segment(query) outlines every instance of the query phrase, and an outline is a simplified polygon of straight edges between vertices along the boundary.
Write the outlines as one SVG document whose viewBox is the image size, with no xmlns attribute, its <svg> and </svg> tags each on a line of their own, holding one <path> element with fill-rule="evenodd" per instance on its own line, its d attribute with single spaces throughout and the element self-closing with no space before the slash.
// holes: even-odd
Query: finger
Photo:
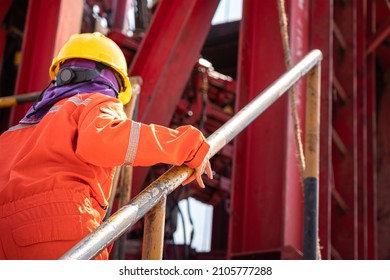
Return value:
<svg viewBox="0 0 390 280">
<path fill-rule="evenodd" d="M 206 167 L 206 171 L 208 178 L 213 179 L 213 173 L 211 167 L 211 165 L 209 161 L 207 161 Z"/>
<path fill-rule="evenodd" d="M 184 180 L 182 183 L 183 186 L 188 184 L 196 178 L 196 176 L 195 171 L 191 176 Z"/>
<path fill-rule="evenodd" d="M 198 184 L 201 188 L 205 188 L 205 186 L 202 179 L 201 174 L 197 174 L 199 175 L 196 177 L 196 180 Z"/>
</svg>

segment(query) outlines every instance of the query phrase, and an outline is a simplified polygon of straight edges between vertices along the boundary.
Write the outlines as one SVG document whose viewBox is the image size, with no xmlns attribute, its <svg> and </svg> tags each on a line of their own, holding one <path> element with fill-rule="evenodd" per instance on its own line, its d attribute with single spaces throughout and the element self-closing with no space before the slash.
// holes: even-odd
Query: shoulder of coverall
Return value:
<svg viewBox="0 0 390 280">
<path fill-rule="evenodd" d="M 116 118 L 121 119 L 127 119 L 123 109 L 123 103 L 117 99 L 97 92 L 93 92 L 91 93 L 77 94 L 68 98 L 62 100 L 57 103 L 56 106 L 61 106 L 69 104 L 75 105 L 77 107 L 83 108 L 84 113 L 88 113 L 94 109 L 96 114 L 102 113 L 109 114 Z"/>
</svg>

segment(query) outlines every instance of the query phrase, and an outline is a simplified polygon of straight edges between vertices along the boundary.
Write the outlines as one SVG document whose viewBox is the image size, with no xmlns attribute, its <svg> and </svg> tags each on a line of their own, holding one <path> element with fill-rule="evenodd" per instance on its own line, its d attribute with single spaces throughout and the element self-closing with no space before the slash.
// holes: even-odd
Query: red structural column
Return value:
<svg viewBox="0 0 390 280">
<path fill-rule="evenodd" d="M 112 13 L 110 16 L 109 20 L 111 28 L 114 29 L 121 31 L 125 31 L 125 27 L 127 27 L 127 23 L 126 25 L 128 15 L 127 15 L 130 5 L 132 5 L 134 0 L 104 0 L 110 4 Z"/>
<path fill-rule="evenodd" d="M 358 259 L 367 259 L 368 242 L 367 237 L 367 182 L 367 171 L 368 167 L 367 162 L 367 142 L 368 138 L 367 125 L 367 85 L 366 81 L 367 69 L 365 53 L 366 49 L 367 1 L 363 0 L 357 2 L 356 11 L 356 18 L 360 20 L 356 20 L 356 50 L 357 84 L 356 88 L 357 106 L 357 149 L 358 167 L 357 197 L 358 207 L 357 211 L 358 219 Z"/>
<path fill-rule="evenodd" d="M 0 28 L 0 74 L 1 76 L 3 64 L 4 58 L 4 52 L 6 41 L 6 30 L 5 30 L 2 28 Z"/>
<path fill-rule="evenodd" d="M 295 140 L 295 134 L 300 133 L 302 145 L 304 141 L 305 113 L 306 77 L 294 85 L 295 99 L 289 98 L 289 107 L 287 111 L 287 136 L 286 143 L 287 147 L 286 156 L 286 177 L 284 203 L 286 208 L 283 219 L 283 242 L 288 249 L 282 255 L 288 259 L 287 252 L 292 247 L 302 252 L 303 244 L 303 219 L 301 219 L 303 211 L 303 192 L 302 183 L 304 174 L 300 174 L 297 144 Z M 301 1 L 288 1 L 287 11 L 288 15 L 290 47 L 291 64 L 294 65 L 306 55 L 309 51 L 309 0 Z M 294 106 L 299 118 L 301 132 L 295 131 L 291 106 Z"/>
<path fill-rule="evenodd" d="M 0 76 L 1 74 L 2 66 L 4 59 L 4 50 L 5 48 L 7 31 L 2 27 L 0 27 Z M 3 23 L 3 22 L 12 3 L 12 0 L 3 0 L 5 1 L 0 1 L 0 24 Z"/>
<path fill-rule="evenodd" d="M 233 169 L 233 183 L 231 193 L 231 215 L 229 225 L 228 258 L 259 258 L 290 259 L 301 258 L 299 251 L 302 238 L 302 213 L 298 213 L 289 199 L 300 197 L 302 202 L 302 191 L 297 180 L 286 181 L 292 177 L 287 175 L 290 170 L 298 171 L 296 157 L 292 161 L 287 145 L 291 144 L 288 125 L 289 113 L 288 98 L 286 94 L 257 119 L 250 124 L 235 140 L 235 149 Z M 286 71 L 283 55 L 283 50 L 278 17 L 277 3 L 273 1 L 252 1 L 244 0 L 239 42 L 237 106 L 239 110 Z M 292 234 L 291 226 L 295 224 L 297 226 Z M 288 166 L 293 161 L 294 166 Z M 287 219 L 289 225 L 285 228 Z"/>
<path fill-rule="evenodd" d="M 12 3 L 12 0 L 2 0 L 4 1 L 0 1 L 0 23 L 2 23 Z"/>
<path fill-rule="evenodd" d="M 343 40 L 335 40 L 334 64 L 338 66 L 334 68 L 334 72 L 342 88 L 346 95 L 344 100 L 338 96 L 333 105 L 333 118 L 334 130 L 340 137 L 341 141 L 346 149 L 345 153 L 340 151 L 339 146 L 334 145 L 333 154 L 333 168 L 335 184 L 335 190 L 340 196 L 346 207 L 341 207 L 339 201 L 335 200 L 332 209 L 332 217 L 331 240 L 334 251 L 338 258 L 347 259 L 358 259 L 358 253 L 357 210 L 358 205 L 357 198 L 358 194 L 357 190 L 358 176 L 358 139 L 357 96 L 356 57 L 356 0 L 345 2 L 336 2 L 334 8 L 334 19 Z"/>
<path fill-rule="evenodd" d="M 83 0 L 45 0 L 30 0 L 27 13 L 26 26 L 24 33 L 22 51 L 22 58 L 19 72 L 16 83 L 15 94 L 21 94 L 41 90 L 46 87 L 50 80 L 49 75 L 49 69 L 52 60 L 61 46 L 69 37 L 73 33 L 79 33 L 83 8 Z M 15 107 L 11 120 L 11 125 L 16 124 L 23 116 L 28 109 L 30 105 L 26 104 Z"/>
<path fill-rule="evenodd" d="M 160 3 L 143 40 L 129 70 L 130 75 L 141 76 L 144 81 L 139 101 L 138 120 L 147 123 L 154 123 L 168 126 L 195 64 L 199 60 L 201 50 L 211 25 L 211 21 L 220 0 L 205 1 L 201 0 L 184 1 L 180 0 L 164 0 Z M 134 172 L 133 180 L 134 184 L 133 194 L 137 194 L 147 174 L 148 168 L 137 168 Z"/>
<path fill-rule="evenodd" d="M 332 110 L 333 56 L 333 0 L 325 1 L 311 1 L 310 29 L 311 38 L 310 45 L 310 49 L 318 49 L 322 51 L 323 57 L 321 64 L 321 91 L 320 130 L 320 171 L 319 194 L 319 242 L 321 247 L 320 254 L 322 259 L 331 259 L 331 200 L 332 178 L 332 126 Z"/>
<path fill-rule="evenodd" d="M 367 259 L 378 259 L 377 248 L 378 245 L 377 234 L 377 162 L 376 164 L 377 156 L 377 118 L 376 99 L 375 66 L 375 52 L 368 54 L 366 49 L 365 57 L 367 70 L 366 71 L 367 107 L 367 177 L 366 175 L 367 183 Z M 367 4 L 367 17 L 366 24 L 367 22 L 366 34 L 367 38 L 372 37 L 374 33 L 371 26 L 369 24 L 374 16 L 373 2 L 369 1 Z"/>
</svg>

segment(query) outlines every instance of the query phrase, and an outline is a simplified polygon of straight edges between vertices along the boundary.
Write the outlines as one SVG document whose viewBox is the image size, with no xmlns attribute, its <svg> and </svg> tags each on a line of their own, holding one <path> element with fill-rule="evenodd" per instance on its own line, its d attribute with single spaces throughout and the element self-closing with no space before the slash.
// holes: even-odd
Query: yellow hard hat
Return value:
<svg viewBox="0 0 390 280">
<path fill-rule="evenodd" d="M 131 95 L 131 85 L 127 73 L 127 64 L 123 52 L 115 42 L 109 38 L 98 32 L 90 33 L 73 34 L 70 38 L 62 47 L 57 56 L 53 59 L 52 64 L 49 70 L 50 78 L 54 80 L 63 62 L 69 59 L 80 58 L 92 60 L 106 65 L 112 68 L 118 75 L 120 79 L 120 86 L 118 99 L 124 104 L 126 104 L 130 101 Z"/>
</svg>

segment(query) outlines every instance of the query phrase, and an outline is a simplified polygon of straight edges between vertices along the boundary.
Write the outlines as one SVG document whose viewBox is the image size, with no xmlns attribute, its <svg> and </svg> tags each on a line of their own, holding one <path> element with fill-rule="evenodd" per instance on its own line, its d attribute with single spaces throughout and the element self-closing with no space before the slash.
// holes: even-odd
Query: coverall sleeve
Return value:
<svg viewBox="0 0 390 280">
<path fill-rule="evenodd" d="M 147 166 L 160 162 L 175 165 L 180 165 L 184 164 L 192 168 L 196 168 L 200 165 L 207 154 L 209 149 L 209 146 L 201 132 L 193 126 L 188 125 L 179 127 L 175 129 L 171 129 L 163 126 L 155 125 L 149 125 L 141 124 L 141 129 L 140 140 L 138 144 L 137 154 L 135 158 L 134 165 Z"/>
<path fill-rule="evenodd" d="M 122 104 L 113 100 L 94 104 L 88 104 L 92 108 L 87 109 L 80 119 L 76 153 L 80 158 L 89 163 L 99 166 L 107 167 L 125 164 L 136 166 L 150 166 L 159 163 L 178 165 L 185 164 L 191 168 L 195 168 L 199 166 L 207 154 L 209 146 L 201 132 L 193 126 L 184 126 L 173 129 L 158 125 L 148 125 L 128 120 L 124 114 Z"/>
</svg>

